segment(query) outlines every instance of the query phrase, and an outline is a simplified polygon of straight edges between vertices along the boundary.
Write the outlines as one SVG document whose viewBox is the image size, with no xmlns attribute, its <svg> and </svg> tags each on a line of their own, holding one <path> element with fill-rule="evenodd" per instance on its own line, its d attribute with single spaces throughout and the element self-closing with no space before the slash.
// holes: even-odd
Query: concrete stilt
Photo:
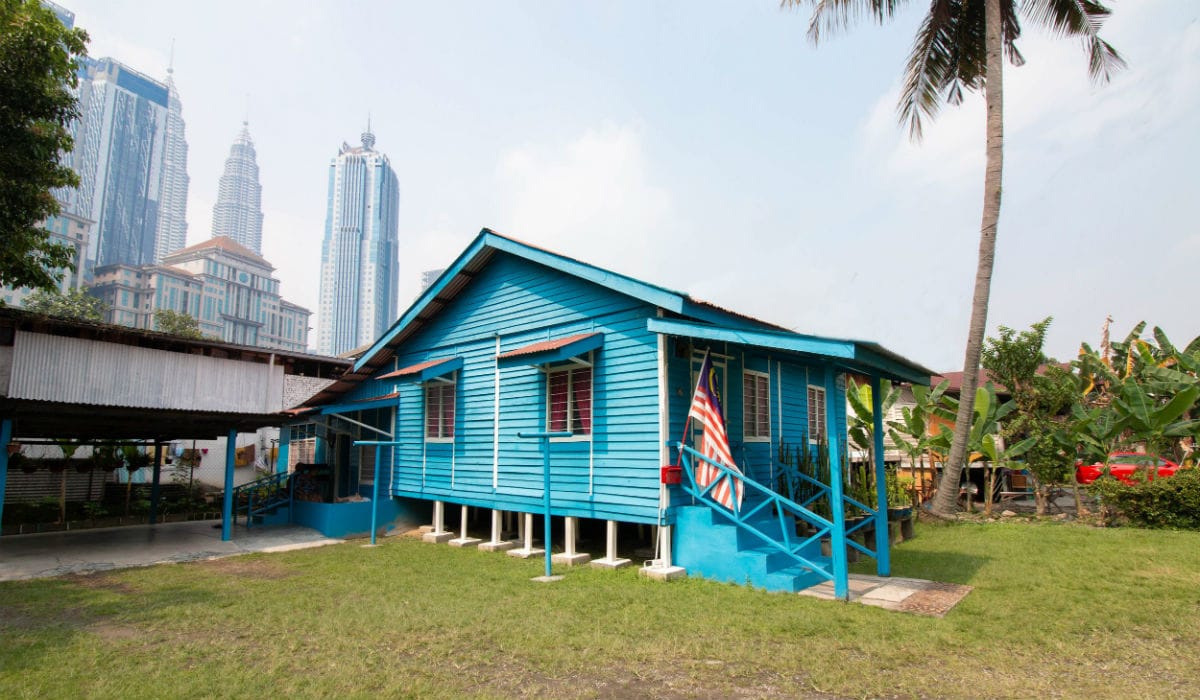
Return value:
<svg viewBox="0 0 1200 700">
<path fill-rule="evenodd" d="M 631 563 L 628 558 L 617 558 L 617 521 L 609 520 L 606 524 L 606 557 L 599 559 L 590 562 L 591 566 L 601 568 L 614 569 L 629 565 Z"/>
<path fill-rule="evenodd" d="M 422 538 L 424 542 L 443 543 L 453 538 L 453 533 L 449 532 L 444 529 L 444 502 L 440 501 L 435 501 L 433 507 L 433 529 L 423 534 Z"/>
<path fill-rule="evenodd" d="M 464 505 L 461 508 L 461 518 L 460 537 L 449 540 L 448 544 L 455 547 L 470 547 L 479 545 L 482 541 L 480 538 L 469 537 L 467 528 L 468 524 L 468 506 Z"/>
<path fill-rule="evenodd" d="M 660 539 L 659 546 L 661 558 L 648 562 L 639 572 L 638 574 L 654 580 L 667 581 L 688 576 L 686 570 L 682 567 L 672 565 L 671 538 L 673 529 L 669 526 L 661 526 L 659 535 Z"/>
<path fill-rule="evenodd" d="M 591 558 L 590 554 L 577 552 L 576 547 L 578 524 L 578 518 L 569 516 L 564 518 L 564 552 L 552 556 L 552 562 L 556 564 L 563 564 L 571 566 L 586 564 Z"/>
<path fill-rule="evenodd" d="M 536 556 L 540 556 L 546 553 L 544 549 L 533 547 L 533 513 L 525 513 L 520 520 L 520 528 L 523 534 L 523 544 L 521 548 L 508 550 L 507 555 L 523 559 Z"/>
<path fill-rule="evenodd" d="M 508 513 L 493 509 L 491 521 L 491 537 L 490 541 L 479 544 L 479 548 L 484 551 L 508 551 L 516 546 L 515 542 L 507 541 L 503 539 L 503 529 L 504 521 L 508 519 Z"/>
</svg>

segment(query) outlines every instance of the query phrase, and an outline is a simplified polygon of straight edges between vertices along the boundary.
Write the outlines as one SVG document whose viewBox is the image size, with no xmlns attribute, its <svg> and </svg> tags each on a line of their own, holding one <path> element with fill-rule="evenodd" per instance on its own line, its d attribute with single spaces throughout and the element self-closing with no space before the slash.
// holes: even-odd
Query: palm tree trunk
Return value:
<svg viewBox="0 0 1200 700">
<path fill-rule="evenodd" d="M 932 508 L 934 514 L 950 518 L 955 513 L 958 486 L 967 450 L 967 440 L 972 424 L 981 350 L 985 333 L 1001 198 L 1003 159 L 1003 81 L 1000 0 L 986 0 L 985 12 L 987 68 L 985 92 L 986 110 L 986 157 L 984 198 L 976 276 L 964 363 L 962 387 L 951 448 Z"/>
</svg>

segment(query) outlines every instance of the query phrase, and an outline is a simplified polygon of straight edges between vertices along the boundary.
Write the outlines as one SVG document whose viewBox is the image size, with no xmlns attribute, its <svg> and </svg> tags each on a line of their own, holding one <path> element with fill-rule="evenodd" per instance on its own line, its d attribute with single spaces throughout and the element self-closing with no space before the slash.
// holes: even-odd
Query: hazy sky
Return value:
<svg viewBox="0 0 1200 700">
<path fill-rule="evenodd" d="M 896 125 L 895 104 L 905 60 L 924 2 L 884 29 L 865 23 L 814 48 L 805 38 L 808 11 L 781 10 L 776 2 L 339 2 L 60 0 L 91 35 L 90 55 L 111 57 L 163 79 L 172 47 L 189 148 L 188 244 L 206 240 L 224 160 L 247 112 L 260 166 L 264 210 L 263 251 L 281 280 L 283 297 L 315 310 L 329 162 L 344 140 L 355 145 L 368 120 L 401 181 L 401 310 L 416 296 L 421 271 L 448 264 L 484 227 L 808 333 L 873 340 L 937 370 L 961 368 L 975 266 L 982 193 L 984 125 L 981 99 L 944 111 L 917 145 Z M 1118 1 L 1103 34 L 1131 64 L 1105 88 L 1091 85 L 1081 44 L 1052 38 L 1027 22 L 1020 45 L 1028 64 L 1006 70 L 1006 170 L 989 327 L 1022 327 L 1053 314 L 1047 351 L 1070 360 L 1082 339 L 1097 345 L 1104 316 L 1112 313 L 1117 336 L 1144 318 L 1182 344 L 1199 334 L 1200 238 L 1200 4 L 1189 0 Z"/>
</svg>

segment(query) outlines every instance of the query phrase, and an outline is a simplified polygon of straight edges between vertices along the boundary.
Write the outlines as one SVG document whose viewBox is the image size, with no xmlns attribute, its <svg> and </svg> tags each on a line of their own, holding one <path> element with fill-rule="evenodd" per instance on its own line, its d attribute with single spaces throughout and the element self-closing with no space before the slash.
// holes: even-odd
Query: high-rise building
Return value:
<svg viewBox="0 0 1200 700">
<path fill-rule="evenodd" d="M 49 240 L 53 243 L 66 245 L 72 249 L 71 267 L 58 270 L 61 276 L 57 288 L 60 293 L 66 294 L 82 288 L 82 277 L 78 271 L 83 269 L 85 256 L 91 229 L 92 222 L 64 211 L 59 214 L 48 217 L 41 225 L 49 234 Z M 4 286 L 0 288 L 0 302 L 9 306 L 22 306 L 27 298 L 34 292 L 28 288 L 15 288 Z"/>
<path fill-rule="evenodd" d="M 423 271 L 421 274 L 421 282 L 420 293 L 422 293 L 432 286 L 442 274 L 445 270 L 445 268 L 438 268 L 436 269 Z"/>
<path fill-rule="evenodd" d="M 174 82 L 173 65 L 167 69 L 168 108 L 167 113 L 161 203 L 155 254 L 155 261 L 160 262 L 165 255 L 185 247 L 187 229 L 186 212 L 189 178 L 187 171 L 188 148 L 185 138 L 185 129 L 180 98 Z"/>
<path fill-rule="evenodd" d="M 242 130 L 231 147 L 218 187 L 217 201 L 213 208 L 212 237 L 226 236 L 260 255 L 263 217 L 261 206 L 261 189 L 254 145 L 248 131 L 248 123 L 244 121 Z"/>
<path fill-rule="evenodd" d="M 397 178 L 386 155 L 374 149 L 375 138 L 368 125 L 367 131 L 361 135 L 361 147 L 352 147 L 344 143 L 330 165 L 326 223 L 322 248 L 317 352 L 328 355 L 340 354 L 375 341 L 396 318 L 398 271 L 398 221 L 399 191 Z"/>
<path fill-rule="evenodd" d="M 154 329 L 156 310 L 172 310 L 195 317 L 204 335 L 236 344 L 275 348 L 298 352 L 307 352 L 310 311 L 281 298 L 279 281 L 271 275 L 274 269 L 264 258 L 229 238 L 222 235 L 167 255 L 160 265 L 135 266 L 119 264 L 97 268 L 90 294 L 104 300 L 109 308 L 105 321 L 139 328 Z"/>
<path fill-rule="evenodd" d="M 153 262 L 156 256 L 166 148 L 169 87 L 110 58 L 97 60 L 85 59 L 80 68 L 79 100 L 81 117 L 72 124 L 75 146 L 66 159 L 80 177 L 79 188 L 66 188 L 55 193 L 65 205 L 66 212 L 95 222 L 89 242 L 84 277 L 89 278 L 92 267 L 119 263 L 139 265 Z"/>
</svg>

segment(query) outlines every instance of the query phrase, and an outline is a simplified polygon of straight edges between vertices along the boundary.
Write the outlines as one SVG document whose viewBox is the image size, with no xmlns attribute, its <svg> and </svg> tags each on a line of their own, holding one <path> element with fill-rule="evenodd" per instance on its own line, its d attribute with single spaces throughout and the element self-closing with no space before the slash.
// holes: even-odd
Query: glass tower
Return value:
<svg viewBox="0 0 1200 700">
<path fill-rule="evenodd" d="M 261 189 L 254 145 L 248 131 L 248 123 L 243 121 L 243 128 L 232 146 L 219 182 L 217 200 L 213 210 L 212 237 L 226 236 L 256 253 L 261 255 L 262 222 Z"/>
<path fill-rule="evenodd" d="M 149 264 L 156 260 L 159 219 L 161 213 L 169 102 L 168 87 L 109 58 L 85 59 L 80 70 L 79 96 L 81 117 L 73 123 L 75 147 L 67 159 L 80 178 L 79 188 L 56 191 L 67 213 L 95 221 L 88 244 L 85 278 L 89 278 L 94 266 L 112 264 Z"/>
<path fill-rule="evenodd" d="M 397 178 L 386 155 L 374 149 L 375 138 L 369 127 L 362 135 L 360 147 L 351 147 L 344 143 L 330 165 L 326 223 L 322 248 L 317 352 L 328 355 L 341 354 L 375 341 L 395 319 L 398 275 L 398 219 L 399 191 Z"/>
</svg>

